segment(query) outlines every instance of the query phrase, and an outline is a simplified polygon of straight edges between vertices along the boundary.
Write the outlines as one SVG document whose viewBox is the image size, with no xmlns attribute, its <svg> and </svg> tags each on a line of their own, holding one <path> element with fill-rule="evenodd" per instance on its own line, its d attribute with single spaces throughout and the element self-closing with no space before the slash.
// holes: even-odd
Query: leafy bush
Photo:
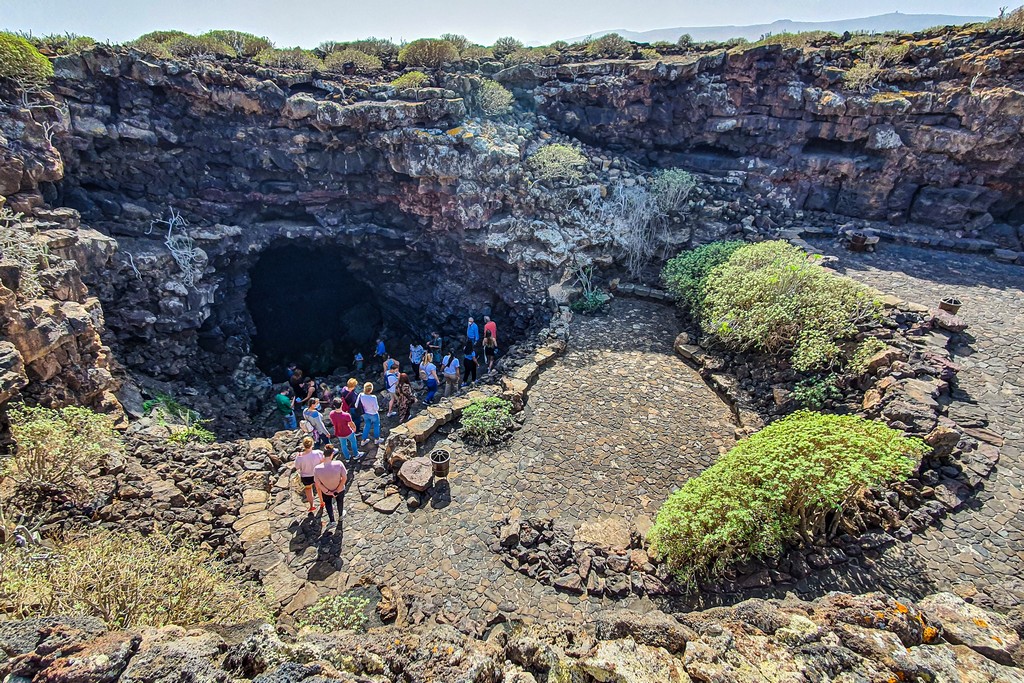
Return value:
<svg viewBox="0 0 1024 683">
<path fill-rule="evenodd" d="M 499 115 L 507 113 L 511 111 L 514 103 L 514 97 L 510 91 L 500 84 L 492 80 L 485 80 L 482 84 L 477 94 L 477 100 L 482 111 L 487 115 Z"/>
<path fill-rule="evenodd" d="M 567 51 L 570 47 L 569 43 L 563 40 L 559 40 L 553 42 L 546 48 L 553 53 L 558 52 L 563 52 Z"/>
<path fill-rule="evenodd" d="M 7 458 L 3 473 L 22 486 L 55 491 L 67 491 L 77 487 L 88 487 L 88 482 L 84 480 L 85 475 L 99 464 L 100 460 L 111 453 L 120 453 L 123 449 L 122 437 L 114 428 L 113 419 L 108 415 L 95 413 L 87 408 L 74 406 L 57 409 L 22 406 L 9 410 L 10 431 L 16 445 L 13 456 Z"/>
<path fill-rule="evenodd" d="M 382 61 L 378 57 L 353 49 L 347 49 L 331 53 L 324 59 L 324 68 L 329 71 L 341 71 L 346 64 L 352 64 L 355 71 L 361 74 L 372 74 L 381 71 L 383 67 Z"/>
<path fill-rule="evenodd" d="M 270 617 L 270 612 L 262 597 L 252 590 L 249 582 L 236 577 L 207 551 L 187 545 L 175 545 L 162 534 L 143 536 L 137 533 L 94 530 L 65 542 L 58 542 L 52 555 L 42 557 L 36 547 L 3 553 L 0 562 L 0 609 L 16 619 L 55 615 L 78 615 L 100 618 L 112 629 L 173 624 L 187 626 L 216 619 L 218 623 L 235 623 Z"/>
<path fill-rule="evenodd" d="M 466 36 L 458 34 L 447 33 L 440 36 L 440 40 L 446 41 L 454 46 L 460 56 L 471 46 L 471 43 Z"/>
<path fill-rule="evenodd" d="M 323 66 L 321 60 L 310 51 L 296 47 L 287 49 L 271 49 L 263 50 L 254 57 L 255 61 L 263 66 L 308 71 L 319 69 Z"/>
<path fill-rule="evenodd" d="M 143 412 L 156 418 L 160 424 L 170 427 L 172 433 L 168 438 L 169 442 L 182 444 L 194 441 L 202 443 L 212 443 L 216 438 L 215 434 L 204 427 L 210 420 L 202 418 L 198 412 L 186 407 L 173 397 L 165 394 L 159 394 L 157 397 L 143 402 Z"/>
<path fill-rule="evenodd" d="M 538 180 L 559 179 L 576 182 L 582 178 L 582 168 L 586 166 L 588 160 L 577 148 L 564 144 L 552 144 L 541 148 L 528 159 L 528 165 L 534 172 Z"/>
<path fill-rule="evenodd" d="M 497 39 L 492 47 L 493 56 L 497 59 L 502 59 L 516 51 L 523 48 L 524 44 L 513 37 L 507 36 Z"/>
<path fill-rule="evenodd" d="M 213 30 L 199 36 L 200 39 L 210 39 L 229 46 L 237 56 L 251 58 L 265 50 L 271 49 L 275 46 L 269 38 L 234 30 Z"/>
<path fill-rule="evenodd" d="M 802 407 L 813 410 L 819 410 L 824 407 L 828 401 L 841 399 L 842 395 L 835 383 L 834 375 L 826 378 L 816 376 L 800 381 L 793 390 L 793 397 Z"/>
<path fill-rule="evenodd" d="M 657 200 L 658 206 L 662 212 L 667 213 L 678 210 L 682 207 L 689 195 L 698 183 L 692 174 L 682 169 L 675 168 L 662 170 L 655 175 L 651 186 L 651 190 Z"/>
<path fill-rule="evenodd" d="M 838 37 L 836 33 L 825 31 L 808 31 L 795 33 L 785 32 L 774 34 L 766 34 L 759 40 L 748 46 L 753 47 L 768 45 L 779 45 L 786 48 L 802 48 L 812 46 L 825 40 L 834 39 Z"/>
<path fill-rule="evenodd" d="M 87 50 L 95 46 L 96 42 L 93 38 L 68 32 L 64 34 L 51 34 L 37 37 L 31 36 L 25 36 L 28 41 L 41 51 L 47 51 L 57 55 L 65 55 L 76 54 Z"/>
<path fill-rule="evenodd" d="M 609 33 L 588 43 L 584 49 L 585 54 L 589 57 L 594 58 L 618 58 L 630 56 L 634 52 L 634 47 L 632 43 L 616 33 Z"/>
<path fill-rule="evenodd" d="M 507 66 L 511 66 L 519 64 L 536 64 L 540 63 L 548 57 L 558 53 L 550 48 L 539 47 L 537 48 L 525 48 L 519 49 L 505 56 L 504 62 Z"/>
<path fill-rule="evenodd" d="M 399 62 L 405 65 L 429 67 L 435 68 L 447 63 L 457 62 L 459 58 L 459 52 L 455 45 L 445 40 L 435 39 L 421 39 L 412 42 L 401 48 L 398 57 Z"/>
<path fill-rule="evenodd" d="M 128 42 L 125 46 L 161 59 L 170 59 L 172 56 L 164 43 L 155 40 L 147 37 L 141 37 L 133 41 Z"/>
<path fill-rule="evenodd" d="M 699 316 L 701 312 L 700 308 L 706 293 L 706 280 L 712 270 L 727 261 L 733 252 L 746 244 L 741 241 L 720 241 L 701 246 L 681 253 L 667 262 L 661 274 L 662 281 L 668 290 L 682 306 Z"/>
<path fill-rule="evenodd" d="M 865 489 L 909 476 L 928 449 L 920 439 L 906 437 L 882 423 L 854 416 L 828 415 L 800 410 L 740 442 L 708 469 L 671 494 L 660 510 L 648 538 L 654 548 L 683 582 L 717 575 L 730 566 L 752 558 L 779 555 L 785 542 L 800 539 L 809 544 L 814 537 L 833 534 L 843 511 L 859 499 Z"/>
<path fill-rule="evenodd" d="M 599 312 L 610 300 L 609 295 L 600 290 L 589 292 L 585 292 L 577 299 L 570 304 L 570 309 L 574 312 L 585 314 L 593 314 Z"/>
<path fill-rule="evenodd" d="M 45 242 L 37 240 L 24 223 L 22 214 L 13 212 L 4 206 L 0 211 L 0 253 L 4 259 L 18 265 L 20 272 L 18 296 L 25 299 L 37 297 L 43 294 L 43 288 L 39 278 L 39 270 L 48 266 L 48 250 Z"/>
<path fill-rule="evenodd" d="M 861 376 L 867 372 L 867 363 L 873 356 L 888 347 L 883 341 L 875 337 L 867 337 L 857 345 L 850 359 L 848 367 L 851 373 L 857 376 Z"/>
<path fill-rule="evenodd" d="M 20 87 L 37 86 L 43 84 L 53 77 L 53 68 L 49 59 L 42 55 L 36 47 L 23 37 L 10 33 L 2 32 L 0 36 L 0 78 L 10 79 Z"/>
<path fill-rule="evenodd" d="M 474 399 L 463 411 L 461 419 L 462 429 L 462 435 L 465 440 L 482 444 L 490 444 L 498 441 L 512 428 L 512 404 L 507 400 L 496 397 L 489 397 L 480 399 Z"/>
<path fill-rule="evenodd" d="M 370 37 L 349 43 L 348 47 L 376 57 L 386 64 L 397 59 L 399 48 L 396 44 L 388 39 Z"/>
<path fill-rule="evenodd" d="M 413 71 L 403 74 L 391 82 L 392 86 L 398 89 L 411 88 L 419 88 L 428 85 L 430 79 L 425 73 L 418 71 Z"/>
<path fill-rule="evenodd" d="M 483 46 L 475 45 L 470 45 L 460 53 L 463 60 L 473 59 L 481 61 L 488 60 L 492 60 L 494 57 L 492 50 Z"/>
<path fill-rule="evenodd" d="M 654 48 L 640 48 L 637 52 L 640 59 L 649 60 L 655 60 L 660 59 L 662 55 Z"/>
<path fill-rule="evenodd" d="M 297 621 L 299 626 L 326 633 L 344 630 L 363 631 L 368 621 L 367 613 L 370 603 L 369 598 L 353 595 L 333 595 L 323 597 L 307 608 L 305 616 Z"/>
<path fill-rule="evenodd" d="M 909 51 L 909 44 L 899 44 L 888 40 L 869 45 L 865 48 L 862 55 L 842 77 L 848 88 L 861 92 L 865 92 L 872 88 L 878 81 L 883 69 L 897 64 L 902 61 Z"/>
<path fill-rule="evenodd" d="M 144 34 L 135 40 L 140 41 L 144 41 L 162 44 L 165 44 L 177 38 L 189 36 L 189 34 L 179 30 L 159 30 Z"/>
<path fill-rule="evenodd" d="M 235 51 L 226 43 L 210 36 L 203 36 L 197 37 L 189 35 L 182 35 L 166 42 L 164 46 L 173 56 L 182 58 L 209 59 L 220 57 L 236 57 Z"/>
<path fill-rule="evenodd" d="M 813 348 L 855 335 L 858 325 L 878 318 L 880 309 L 867 288 L 847 278 L 839 277 L 812 261 L 800 250 L 783 241 L 769 241 L 745 246 L 733 252 L 727 261 L 713 270 L 706 279 L 706 293 L 702 307 L 702 326 L 730 347 L 740 350 L 757 349 L 769 353 L 792 352 L 800 362 L 798 369 L 811 369 L 814 361 L 834 355 L 833 348 Z"/>
<path fill-rule="evenodd" d="M 694 42 L 692 36 L 689 34 L 682 34 L 678 39 L 676 43 L 677 47 L 684 49 L 691 48 Z"/>
</svg>

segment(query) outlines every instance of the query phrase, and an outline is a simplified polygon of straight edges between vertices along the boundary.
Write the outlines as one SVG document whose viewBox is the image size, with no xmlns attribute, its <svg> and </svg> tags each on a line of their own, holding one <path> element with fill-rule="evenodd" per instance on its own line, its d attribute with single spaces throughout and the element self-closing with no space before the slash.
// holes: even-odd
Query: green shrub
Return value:
<svg viewBox="0 0 1024 683">
<path fill-rule="evenodd" d="M 654 60 L 661 59 L 662 55 L 654 48 L 640 48 L 637 52 L 640 59 L 647 60 Z"/>
<path fill-rule="evenodd" d="M 683 34 L 677 39 L 676 46 L 680 48 L 685 49 L 693 47 L 694 42 L 690 34 Z"/>
<path fill-rule="evenodd" d="M 453 45 L 459 54 L 461 56 L 471 45 L 471 43 L 466 36 L 458 34 L 447 33 L 440 36 L 440 40 L 445 41 Z"/>
<path fill-rule="evenodd" d="M 808 31 L 795 33 L 785 32 L 774 34 L 767 34 L 757 41 L 749 44 L 749 47 L 754 47 L 766 45 L 779 45 L 786 48 L 803 48 L 813 46 L 825 40 L 834 39 L 838 37 L 836 33 L 825 31 Z"/>
<path fill-rule="evenodd" d="M 167 440 L 172 443 L 184 444 L 189 442 L 212 443 L 216 438 L 215 434 L 204 427 L 210 420 L 202 418 L 198 412 L 186 407 L 173 397 L 165 394 L 159 394 L 157 397 L 143 402 L 143 411 L 158 420 L 159 423 L 170 428 L 171 433 Z"/>
<path fill-rule="evenodd" d="M 500 84 L 492 80 L 485 80 L 482 84 L 477 94 L 477 100 L 481 109 L 484 114 L 492 116 L 506 114 L 512 110 L 514 101 L 514 96 L 510 91 Z"/>
<path fill-rule="evenodd" d="M 512 428 L 512 403 L 496 396 L 472 400 L 463 411 L 461 421 L 463 438 L 468 441 L 481 444 L 490 444 L 498 441 Z"/>
<path fill-rule="evenodd" d="M 697 184 L 695 177 L 690 173 L 682 169 L 675 168 L 662 170 L 655 175 L 650 188 L 656 199 L 660 210 L 664 213 L 680 210 Z"/>
<path fill-rule="evenodd" d="M 1013 11 L 1007 12 L 1004 6 L 1000 11 L 997 17 L 982 25 L 989 30 L 996 30 L 1012 32 L 1024 32 L 1024 7 L 1019 7 Z"/>
<path fill-rule="evenodd" d="M 160 59 L 170 59 L 172 56 L 164 43 L 145 37 L 141 37 L 126 44 L 127 47 L 143 52 Z"/>
<path fill-rule="evenodd" d="M 481 61 L 492 60 L 494 57 L 492 50 L 483 46 L 475 45 L 471 45 L 461 52 L 462 59 L 466 60 L 471 59 Z"/>
<path fill-rule="evenodd" d="M 631 56 L 634 51 L 634 45 L 617 33 L 609 33 L 586 44 L 584 51 L 587 56 L 593 58 L 618 58 Z"/>
<path fill-rule="evenodd" d="M 0 78 L 13 80 L 19 87 L 35 86 L 45 84 L 53 75 L 53 68 L 49 59 L 42 55 L 36 47 L 23 37 L 10 33 L 0 33 Z"/>
<path fill-rule="evenodd" d="M 856 376 L 861 376 L 867 372 L 867 362 L 877 353 L 887 348 L 887 344 L 881 340 L 875 337 L 866 337 L 856 347 L 850 359 L 848 366 L 849 371 Z"/>
<path fill-rule="evenodd" d="M 569 43 L 563 40 L 553 41 L 546 49 L 553 53 L 558 53 L 567 51 L 570 47 Z"/>
<path fill-rule="evenodd" d="M 493 56 L 497 59 L 503 59 L 514 52 L 523 48 L 524 44 L 513 37 L 507 36 L 497 39 L 492 47 Z"/>
<path fill-rule="evenodd" d="M 76 54 L 88 50 L 95 46 L 96 42 L 92 37 L 82 36 L 69 32 L 64 34 L 51 34 L 38 37 L 25 36 L 28 41 L 41 51 L 48 51 L 58 55 L 65 55 Z"/>
<path fill-rule="evenodd" d="M 364 630 L 369 618 L 367 613 L 371 603 L 368 598 L 352 595 L 332 595 L 323 597 L 307 608 L 305 616 L 298 620 L 299 626 L 321 632 L 328 633 L 344 630 L 348 630 L 360 632 Z"/>
<path fill-rule="evenodd" d="M 884 68 L 894 66 L 903 60 L 909 51 L 910 45 L 895 43 L 890 40 L 886 40 L 881 42 L 870 44 L 865 47 L 861 56 L 850 69 L 844 73 L 843 79 L 848 88 L 862 92 L 866 92 L 876 85 Z"/>
<path fill-rule="evenodd" d="M 602 310 L 610 300 L 609 295 L 601 290 L 597 290 L 589 292 L 585 292 L 577 299 L 570 304 L 570 309 L 574 312 L 587 315 L 596 313 Z"/>
<path fill-rule="evenodd" d="M 836 385 L 834 376 L 824 377 L 816 376 L 800 381 L 792 391 L 794 400 L 804 408 L 814 410 L 820 410 L 831 400 L 837 400 L 842 398 L 842 394 Z"/>
<path fill-rule="evenodd" d="M 829 344 L 857 333 L 857 325 L 878 319 L 881 309 L 866 287 L 847 278 L 839 277 L 812 261 L 800 250 L 783 241 L 769 241 L 745 246 L 733 252 L 727 261 L 713 270 L 706 279 L 706 294 L 702 304 L 702 326 L 706 332 L 714 334 L 729 347 L 739 350 L 756 349 L 767 353 L 795 352 L 800 362 L 798 369 L 811 369 L 815 360 L 833 356 L 833 347 L 818 349 L 816 345 Z"/>
<path fill-rule="evenodd" d="M 405 45 L 399 52 L 398 59 L 400 63 L 410 66 L 419 66 L 435 68 L 447 63 L 457 62 L 459 58 L 459 52 L 455 45 L 445 40 L 435 39 L 420 39 Z"/>
<path fill-rule="evenodd" d="M 187 545 L 176 545 L 161 534 L 143 536 L 137 533 L 93 530 L 65 542 L 57 542 L 53 553 L 48 556 L 31 547 L 3 553 L 0 559 L 0 610 L 15 619 L 57 615 L 77 615 L 100 618 L 110 629 L 129 629 L 143 626 L 194 625 L 214 620 L 220 623 L 237 623 L 271 616 L 264 599 L 251 588 L 251 583 L 235 576 L 207 551 Z"/>
<path fill-rule="evenodd" d="M 746 244 L 741 241 L 720 241 L 701 246 L 681 253 L 667 262 L 661 274 L 662 281 L 668 290 L 683 307 L 700 316 L 701 312 L 700 307 L 706 292 L 706 279 L 714 268 L 726 262 L 733 252 Z"/>
<path fill-rule="evenodd" d="M 165 44 L 176 38 L 185 37 L 190 35 L 180 30 L 159 30 L 144 34 L 135 40 L 138 41 L 144 41 L 161 44 Z"/>
<path fill-rule="evenodd" d="M 536 64 L 540 63 L 548 57 L 558 53 L 550 48 L 539 47 L 537 48 L 525 48 L 519 49 L 505 56 L 504 62 L 507 66 L 511 66 L 521 64 Z"/>
<path fill-rule="evenodd" d="M 261 51 L 254 58 L 256 62 L 264 66 L 276 68 L 310 71 L 320 69 L 323 65 L 320 59 L 310 51 L 297 47 L 286 49 L 269 49 Z"/>
<path fill-rule="evenodd" d="M 399 52 L 399 47 L 393 42 L 389 40 L 381 38 L 371 37 L 355 41 L 348 45 L 349 48 L 357 50 L 376 57 L 386 64 L 396 60 Z"/>
<path fill-rule="evenodd" d="M 199 36 L 200 39 L 212 40 L 229 46 L 237 56 L 251 58 L 265 50 L 272 49 L 275 45 L 268 38 L 240 31 L 230 30 L 213 30 Z"/>
<path fill-rule="evenodd" d="M 429 83 L 430 79 L 425 73 L 418 71 L 412 71 L 404 74 L 393 80 L 390 85 L 398 89 L 426 87 Z"/>
<path fill-rule="evenodd" d="M 576 182 L 582 178 L 582 169 L 587 165 L 587 159 L 577 148 L 564 144 L 552 144 L 543 147 L 531 156 L 528 160 L 528 164 L 538 180 L 559 179 Z"/>
<path fill-rule="evenodd" d="M 324 69 L 330 71 L 341 71 L 346 64 L 352 64 L 356 73 L 368 75 L 382 71 L 383 65 L 379 58 L 354 49 L 346 49 L 341 51 L 331 53 L 324 59 Z"/>
<path fill-rule="evenodd" d="M 236 53 L 227 43 L 208 36 L 197 37 L 188 35 L 183 35 L 167 41 L 164 45 L 173 56 L 181 58 L 212 59 L 219 57 L 235 57 Z"/>
<path fill-rule="evenodd" d="M 648 539 L 676 576 L 683 581 L 715 576 L 736 563 L 754 558 L 778 555 L 786 542 L 831 535 L 843 511 L 854 503 L 866 489 L 909 476 L 928 449 L 920 439 L 906 437 L 881 423 L 854 416 L 827 415 L 801 410 L 741 441 L 707 470 L 671 494 L 658 513 Z"/>
<path fill-rule="evenodd" d="M 87 473 L 102 463 L 102 459 L 111 454 L 123 452 L 123 442 L 120 434 L 114 428 L 114 420 L 108 415 L 96 413 L 86 408 L 74 406 L 57 409 L 22 406 L 9 410 L 10 432 L 15 444 L 14 454 L 4 462 L 4 474 L 20 485 L 43 490 L 68 491 L 78 488 L 88 488 Z"/>
</svg>

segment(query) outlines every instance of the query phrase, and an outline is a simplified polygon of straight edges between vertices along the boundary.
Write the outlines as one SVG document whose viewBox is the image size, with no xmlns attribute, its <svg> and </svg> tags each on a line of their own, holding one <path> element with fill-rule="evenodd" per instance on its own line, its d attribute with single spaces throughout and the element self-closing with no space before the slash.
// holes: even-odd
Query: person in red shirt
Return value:
<svg viewBox="0 0 1024 683">
<path fill-rule="evenodd" d="M 342 398 L 335 398 L 332 404 L 332 410 L 329 414 L 329 418 L 333 426 L 335 436 L 339 439 L 339 446 L 345 460 L 361 458 L 363 454 L 359 452 L 357 438 L 355 434 L 355 424 L 350 414 L 344 410 L 344 404 Z"/>
<path fill-rule="evenodd" d="M 485 323 L 484 329 L 485 337 L 488 330 L 491 334 L 491 336 L 497 343 L 497 331 L 496 324 L 490 317 L 485 315 L 484 318 Z"/>
</svg>

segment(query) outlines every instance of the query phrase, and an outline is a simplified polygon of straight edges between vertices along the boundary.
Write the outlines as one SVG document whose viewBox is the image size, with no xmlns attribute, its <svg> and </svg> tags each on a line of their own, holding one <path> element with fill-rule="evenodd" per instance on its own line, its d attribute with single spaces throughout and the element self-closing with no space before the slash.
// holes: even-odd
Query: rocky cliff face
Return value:
<svg viewBox="0 0 1024 683">
<path fill-rule="evenodd" d="M 1020 247 L 1018 230 L 1024 211 L 1019 150 L 1024 101 L 1021 91 L 1021 38 L 967 29 L 949 36 L 912 41 L 901 65 L 881 72 L 874 95 L 848 90 L 841 76 L 858 54 L 844 46 L 805 50 L 772 45 L 648 63 L 610 62 L 556 66 L 524 65 L 498 73 L 495 77 L 529 100 L 562 131 L 655 165 L 682 165 L 713 172 L 737 172 L 749 190 L 769 201 L 791 218 L 801 209 L 900 224 L 910 222 L 986 237 L 1014 249 Z"/>
</svg>

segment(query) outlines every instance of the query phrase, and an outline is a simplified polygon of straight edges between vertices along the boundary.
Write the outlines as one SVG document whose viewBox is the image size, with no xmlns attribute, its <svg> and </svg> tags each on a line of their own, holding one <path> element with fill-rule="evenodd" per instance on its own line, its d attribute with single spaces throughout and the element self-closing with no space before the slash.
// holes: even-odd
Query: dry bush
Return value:
<svg viewBox="0 0 1024 683">
<path fill-rule="evenodd" d="M 456 46 L 447 40 L 431 39 L 421 39 L 412 42 L 403 47 L 399 52 L 398 59 L 402 64 L 410 66 L 419 66 L 436 68 L 446 63 L 451 63 L 459 61 L 459 52 Z"/>
<path fill-rule="evenodd" d="M 259 64 L 269 67 L 310 71 L 321 68 L 323 65 L 320 59 L 310 51 L 296 47 L 287 49 L 268 49 L 257 54 L 254 59 Z"/>
<path fill-rule="evenodd" d="M 234 30 L 213 30 L 199 36 L 200 39 L 211 39 L 227 45 L 240 57 L 252 58 L 263 50 L 271 49 L 275 46 L 267 37 L 257 36 L 253 34 Z"/>
<path fill-rule="evenodd" d="M 114 421 L 109 415 L 99 414 L 83 407 L 73 406 L 57 409 L 22 406 L 9 410 L 10 430 L 16 445 L 14 454 L 7 459 L 3 472 L 21 486 L 58 491 L 65 491 L 89 484 L 83 479 L 106 455 L 123 451 L 122 437 L 114 428 Z"/>
<path fill-rule="evenodd" d="M 524 46 L 522 42 L 512 37 L 502 37 L 497 39 L 492 48 L 493 55 L 497 59 L 503 59 L 514 52 L 523 48 Z"/>
<path fill-rule="evenodd" d="M 873 44 L 868 44 L 864 49 L 863 54 L 843 76 L 844 81 L 849 88 L 862 92 L 870 90 L 878 81 L 884 68 L 893 66 L 901 62 L 909 52 L 910 44 L 895 43 L 890 40 L 884 40 Z"/>
<path fill-rule="evenodd" d="M 514 103 L 514 96 L 510 91 L 500 84 L 492 80 L 485 80 L 482 84 L 477 94 L 477 98 L 480 108 L 484 114 L 494 116 L 505 114 L 511 111 Z"/>
<path fill-rule="evenodd" d="M 187 626 L 215 620 L 219 623 L 236 623 L 269 617 L 270 611 L 265 600 L 253 586 L 233 574 L 207 551 L 187 545 L 176 545 L 160 533 L 142 537 L 139 533 L 93 530 L 63 542 L 57 542 L 50 552 L 41 552 L 40 548 L 10 549 L 0 559 L 0 610 L 15 619 L 54 615 L 80 615 L 100 618 L 111 628 L 121 629 L 172 624 Z"/>
<path fill-rule="evenodd" d="M 328 54 L 324 61 L 324 69 L 330 71 L 341 71 L 345 66 L 351 64 L 356 73 L 367 75 L 373 74 L 382 70 L 383 66 L 382 62 L 379 58 L 354 49 L 345 49 Z"/>
<path fill-rule="evenodd" d="M 529 158 L 527 163 L 538 180 L 559 179 L 575 182 L 582 178 L 582 169 L 587 165 L 587 158 L 577 148 L 564 144 L 551 144 L 540 149 Z"/>
<path fill-rule="evenodd" d="M 20 270 L 18 296 L 28 299 L 42 295 L 43 289 L 39 279 L 39 270 L 48 267 L 48 253 L 46 244 L 36 239 L 23 221 L 23 215 L 5 207 L 0 209 L 0 259 L 16 263 Z"/>
<path fill-rule="evenodd" d="M 757 41 L 744 46 L 744 48 L 771 45 L 779 45 L 785 48 L 799 48 L 812 47 L 822 42 L 838 38 L 836 33 L 825 31 L 808 31 L 796 33 L 785 32 L 776 34 L 767 34 Z"/>
</svg>

